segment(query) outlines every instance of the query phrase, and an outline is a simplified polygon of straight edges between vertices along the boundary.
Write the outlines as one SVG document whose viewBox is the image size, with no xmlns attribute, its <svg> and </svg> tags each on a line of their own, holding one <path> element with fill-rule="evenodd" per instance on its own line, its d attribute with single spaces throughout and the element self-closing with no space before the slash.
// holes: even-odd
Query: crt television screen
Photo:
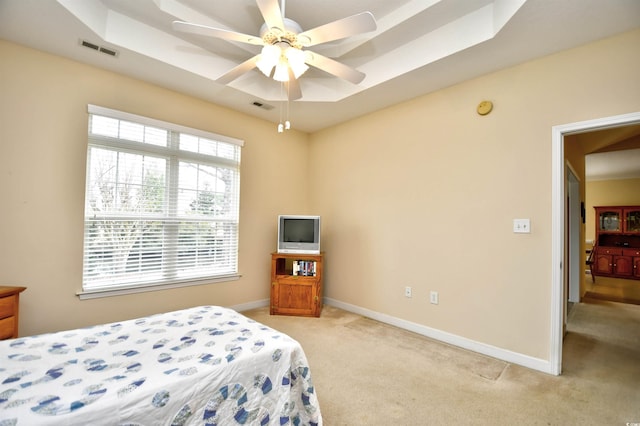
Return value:
<svg viewBox="0 0 640 426">
<path fill-rule="evenodd" d="M 310 219 L 284 219 L 284 227 L 283 238 L 284 242 L 293 242 L 314 243 L 314 220 Z"/>
</svg>

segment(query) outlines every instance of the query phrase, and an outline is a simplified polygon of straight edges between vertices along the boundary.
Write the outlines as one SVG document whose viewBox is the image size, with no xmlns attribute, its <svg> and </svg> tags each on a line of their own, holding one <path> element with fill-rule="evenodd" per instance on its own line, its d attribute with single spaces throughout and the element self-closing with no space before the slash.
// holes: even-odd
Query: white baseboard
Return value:
<svg viewBox="0 0 640 426">
<path fill-rule="evenodd" d="M 324 298 L 324 303 L 338 308 L 394 326 L 449 344 L 498 359 L 550 374 L 554 374 L 549 361 L 537 358 L 500 348 L 479 342 L 409 321 L 336 300 L 329 298 Z"/>
<path fill-rule="evenodd" d="M 262 299 L 264 300 L 260 300 L 246 303 L 237 305 L 229 306 L 229 308 L 239 312 L 265 307 L 265 306 L 269 306 L 270 300 L 271 299 Z"/>
</svg>

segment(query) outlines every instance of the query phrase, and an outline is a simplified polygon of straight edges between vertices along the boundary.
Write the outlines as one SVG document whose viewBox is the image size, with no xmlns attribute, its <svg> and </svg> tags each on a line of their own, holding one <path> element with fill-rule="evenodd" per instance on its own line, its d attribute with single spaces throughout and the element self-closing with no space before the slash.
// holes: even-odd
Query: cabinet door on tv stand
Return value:
<svg viewBox="0 0 640 426">
<path fill-rule="evenodd" d="M 317 283 L 308 280 L 300 279 L 288 279 L 279 281 L 275 286 L 274 305 L 273 307 L 274 313 L 287 315 L 316 316 L 317 296 L 316 298 L 317 288 Z"/>
</svg>

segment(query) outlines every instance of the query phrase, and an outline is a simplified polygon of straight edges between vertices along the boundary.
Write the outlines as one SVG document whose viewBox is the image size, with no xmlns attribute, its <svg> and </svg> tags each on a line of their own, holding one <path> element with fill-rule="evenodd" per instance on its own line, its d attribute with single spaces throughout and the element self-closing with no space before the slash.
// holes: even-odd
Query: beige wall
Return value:
<svg viewBox="0 0 640 426">
<path fill-rule="evenodd" d="M 148 84 L 9 43 L 0 42 L 0 285 L 19 285 L 29 287 L 21 296 L 20 334 L 26 335 L 136 317 L 148 314 L 202 304 L 235 305 L 263 300 L 269 297 L 270 252 L 276 248 L 276 216 L 284 211 L 305 213 L 309 202 L 291 194 L 305 194 L 306 166 L 299 158 L 307 158 L 308 135 L 294 131 L 277 135 L 274 124 L 231 111 L 208 103 Z M 85 166 L 87 138 L 87 104 L 94 104 L 230 136 L 244 140 L 241 169 L 241 213 L 239 267 L 242 278 L 237 281 L 92 300 L 80 301 L 75 294 L 81 289 Z"/>
<path fill-rule="evenodd" d="M 556 125 L 640 111 L 640 49 L 640 30 L 481 77 L 311 135 L 313 209 L 325 217 L 323 243 L 327 259 L 326 293 L 327 297 L 539 359 L 549 359 L 551 300 L 551 128 Z M 513 234 L 513 218 L 531 218 L 531 234 Z M 494 112 L 484 117 L 475 114 L 476 104 L 485 99 L 494 101 Z M 434 306 L 428 302 L 431 289 L 439 292 L 440 303 Z M 413 286 L 413 298 L 404 298 L 404 286 Z"/>
<path fill-rule="evenodd" d="M 269 123 L 134 80 L 0 41 L 0 158 L 2 217 L 0 224 L 0 282 L 30 287 L 23 295 L 21 333 L 26 334 L 115 320 L 202 303 L 235 305 L 268 298 L 268 254 L 274 247 L 276 214 L 303 211 L 323 215 L 323 249 L 326 253 L 326 297 L 538 359 L 549 359 L 551 296 L 551 126 L 640 110 L 640 83 L 636 70 L 640 68 L 640 30 L 478 78 L 310 135 L 295 133 L 277 135 Z M 242 171 L 240 268 L 243 278 L 235 282 L 80 302 L 75 295 L 81 284 L 82 221 L 86 140 L 86 106 L 88 102 L 244 139 Z M 532 234 L 512 234 L 513 218 L 531 218 Z M 485 98 L 494 101 L 494 111 L 484 118 L 475 113 L 476 105 Z M 439 291 L 440 305 L 428 304 L 429 290 Z M 291 193 L 314 194 L 307 200 L 292 199 Z M 413 299 L 404 298 L 404 286 L 413 286 Z M 293 160 L 308 156 L 310 166 Z"/>
<path fill-rule="evenodd" d="M 595 236 L 595 212 L 594 207 L 599 206 L 611 206 L 640 205 L 640 178 L 634 179 L 588 181 L 586 187 L 586 240 L 594 240 Z"/>
</svg>

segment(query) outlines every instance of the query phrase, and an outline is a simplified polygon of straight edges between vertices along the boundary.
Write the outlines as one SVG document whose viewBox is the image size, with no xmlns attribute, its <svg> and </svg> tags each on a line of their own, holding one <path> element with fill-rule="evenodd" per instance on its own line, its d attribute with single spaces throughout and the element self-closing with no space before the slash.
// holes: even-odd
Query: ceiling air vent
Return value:
<svg viewBox="0 0 640 426">
<path fill-rule="evenodd" d="M 272 105 L 266 104 L 262 102 L 258 101 L 255 101 L 251 104 L 262 109 L 266 110 L 270 110 L 274 108 L 274 106 Z"/>
<path fill-rule="evenodd" d="M 95 44 L 89 42 L 85 40 L 81 40 L 81 44 L 82 46 L 90 48 L 95 50 L 99 50 L 99 46 Z"/>
<path fill-rule="evenodd" d="M 117 51 L 103 47 L 100 47 L 100 52 L 104 53 L 108 55 L 115 56 L 113 57 L 117 56 Z"/>
<path fill-rule="evenodd" d="M 116 57 L 118 54 L 118 52 L 112 49 L 107 48 L 90 42 L 85 40 L 80 40 L 80 44 L 84 47 L 86 47 L 105 54 L 111 56 Z"/>
</svg>

